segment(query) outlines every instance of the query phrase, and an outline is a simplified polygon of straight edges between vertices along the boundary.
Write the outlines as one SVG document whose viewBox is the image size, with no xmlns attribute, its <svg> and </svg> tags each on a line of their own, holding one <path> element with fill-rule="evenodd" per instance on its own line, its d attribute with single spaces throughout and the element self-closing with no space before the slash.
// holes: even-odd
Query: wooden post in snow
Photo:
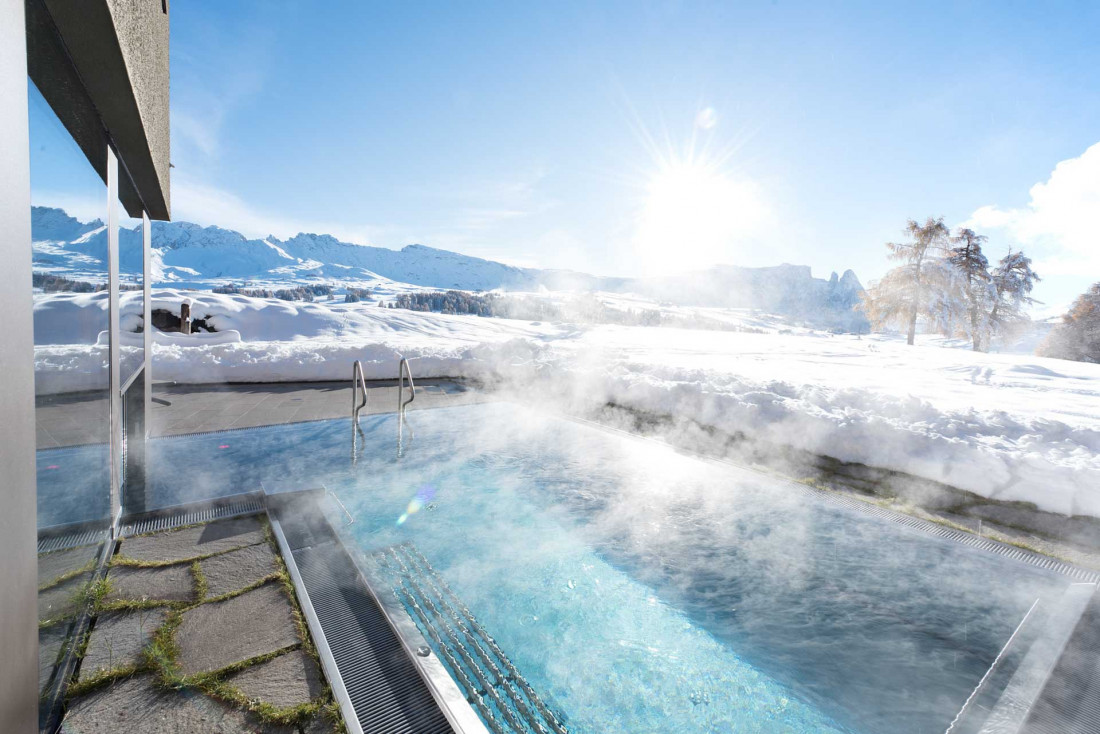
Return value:
<svg viewBox="0 0 1100 734">
<path fill-rule="evenodd" d="M 185 301 L 181 304 L 180 317 L 180 332 L 187 335 L 191 334 L 191 305 L 189 301 Z"/>
</svg>

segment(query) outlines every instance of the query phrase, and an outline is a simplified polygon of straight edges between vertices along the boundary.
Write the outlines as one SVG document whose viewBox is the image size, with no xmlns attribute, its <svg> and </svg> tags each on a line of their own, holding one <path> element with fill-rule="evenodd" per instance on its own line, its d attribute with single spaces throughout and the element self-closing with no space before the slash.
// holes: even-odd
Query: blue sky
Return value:
<svg viewBox="0 0 1100 734">
<path fill-rule="evenodd" d="M 1100 276 L 1100 147 L 1100 42 L 1100 3 L 1027 3 L 833 3 L 787 2 L 326 3 L 269 0 L 172 4 L 173 217 L 284 237 L 305 229 L 392 248 L 415 242 L 524 265 L 564 267 L 605 274 L 643 274 L 729 263 L 755 266 L 789 262 L 811 265 L 818 276 L 852 267 L 866 284 L 889 268 L 883 242 L 898 238 L 907 217 L 944 216 L 952 226 L 969 221 L 990 235 L 990 255 L 1023 245 L 1047 277 L 1038 296 L 1058 308 Z"/>
</svg>

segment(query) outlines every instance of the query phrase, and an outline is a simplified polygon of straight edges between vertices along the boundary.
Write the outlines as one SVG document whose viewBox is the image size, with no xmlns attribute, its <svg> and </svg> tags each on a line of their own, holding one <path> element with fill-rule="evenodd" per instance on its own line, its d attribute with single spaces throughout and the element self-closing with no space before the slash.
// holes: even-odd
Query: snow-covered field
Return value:
<svg viewBox="0 0 1100 734">
<path fill-rule="evenodd" d="M 842 459 L 908 472 L 998 499 L 1030 501 L 1049 511 L 1100 516 L 1100 365 L 1045 359 L 1023 354 L 975 354 L 960 344 L 930 338 L 911 348 L 895 337 L 838 335 L 786 325 L 780 318 L 734 310 L 702 309 L 707 315 L 765 333 L 594 325 L 537 323 L 379 308 L 376 303 L 296 303 L 231 295 L 155 290 L 153 306 L 176 310 L 184 298 L 192 299 L 194 317 L 208 319 L 232 343 L 176 337 L 154 346 L 155 378 L 191 382 L 311 380 L 347 380 L 353 359 L 363 359 L 367 378 L 395 377 L 398 354 L 412 358 L 416 375 L 491 378 L 520 387 L 536 382 L 541 391 L 594 406 L 608 400 L 635 408 L 656 411 Z M 79 375 L 100 368 L 103 348 L 71 343 L 79 330 L 68 326 L 106 306 L 102 294 L 53 294 L 36 296 L 37 365 L 40 391 L 71 389 Z"/>
</svg>

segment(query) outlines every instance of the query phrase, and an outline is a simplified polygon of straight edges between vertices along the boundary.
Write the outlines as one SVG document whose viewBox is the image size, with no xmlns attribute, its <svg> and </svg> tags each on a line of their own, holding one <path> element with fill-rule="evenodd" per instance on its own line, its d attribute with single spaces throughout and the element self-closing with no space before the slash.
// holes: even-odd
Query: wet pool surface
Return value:
<svg viewBox="0 0 1100 734">
<path fill-rule="evenodd" d="M 399 447 L 395 415 L 365 417 L 353 456 L 351 422 L 339 420 L 150 440 L 148 450 L 153 471 L 146 496 L 153 507 L 271 487 L 332 489 L 357 519 L 347 530 L 364 552 L 412 541 L 573 732 L 694 732 L 943 732 L 1036 598 L 1057 599 L 1069 585 L 1067 578 L 841 507 L 787 482 L 725 464 L 685 457 L 661 445 L 497 402 L 411 413 Z"/>
</svg>

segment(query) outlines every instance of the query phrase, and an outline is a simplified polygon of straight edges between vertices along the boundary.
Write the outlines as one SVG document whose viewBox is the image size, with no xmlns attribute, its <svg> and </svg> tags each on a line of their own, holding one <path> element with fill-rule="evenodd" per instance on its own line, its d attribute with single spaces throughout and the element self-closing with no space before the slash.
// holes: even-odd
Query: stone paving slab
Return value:
<svg viewBox="0 0 1100 734">
<path fill-rule="evenodd" d="M 72 614 L 79 610 L 80 593 L 84 586 L 90 579 L 90 574 L 84 574 L 37 593 L 39 621 L 50 619 L 58 619 Z"/>
<path fill-rule="evenodd" d="M 95 557 L 99 550 L 99 545 L 89 545 L 38 555 L 38 585 L 41 587 L 65 575 L 76 571 L 88 565 Z"/>
<path fill-rule="evenodd" d="M 179 561 L 259 543 L 265 540 L 263 528 L 257 515 L 214 522 L 203 525 L 157 533 L 152 535 L 127 538 L 122 542 L 120 555 L 130 559 L 145 561 Z"/>
<path fill-rule="evenodd" d="M 279 570 L 275 554 L 268 543 L 263 543 L 236 550 L 200 561 L 200 566 L 207 585 L 207 596 L 213 598 L 244 588 Z"/>
<path fill-rule="evenodd" d="M 158 690 L 149 676 L 139 676 L 118 682 L 82 697 L 71 704 L 64 721 L 62 732 L 70 734 L 268 734 L 297 734 L 297 727 L 262 725 L 254 717 L 197 693 Z"/>
<path fill-rule="evenodd" d="M 39 630 L 39 692 L 42 693 L 52 677 L 55 665 L 68 638 L 69 634 L 70 622 L 60 624 Z"/>
<path fill-rule="evenodd" d="M 320 672 L 311 656 L 299 649 L 292 651 L 267 662 L 253 666 L 228 678 L 227 683 L 242 692 L 248 699 L 266 702 L 278 708 L 288 708 L 308 703 L 323 694 Z"/>
<path fill-rule="evenodd" d="M 307 722 L 302 728 L 302 734 L 336 734 L 340 731 L 335 724 L 323 715 L 319 714 Z"/>
<path fill-rule="evenodd" d="M 176 632 L 179 651 L 177 660 L 184 676 L 217 670 L 238 662 L 279 650 L 299 642 L 290 604 L 279 585 L 272 583 L 222 602 L 207 603 L 186 611 Z"/>
<path fill-rule="evenodd" d="M 176 602 L 192 601 L 195 599 L 194 578 L 189 564 L 152 568 L 137 568 L 122 566 L 113 566 L 107 577 L 110 585 L 110 590 L 105 601 L 141 600 L 145 599 L 157 601 Z"/>
<path fill-rule="evenodd" d="M 133 666 L 140 664 L 142 650 L 151 640 L 154 633 L 165 622 L 166 612 L 160 609 L 105 613 L 99 616 L 91 633 L 80 671 L 80 679 L 84 680 L 100 672 Z"/>
</svg>

